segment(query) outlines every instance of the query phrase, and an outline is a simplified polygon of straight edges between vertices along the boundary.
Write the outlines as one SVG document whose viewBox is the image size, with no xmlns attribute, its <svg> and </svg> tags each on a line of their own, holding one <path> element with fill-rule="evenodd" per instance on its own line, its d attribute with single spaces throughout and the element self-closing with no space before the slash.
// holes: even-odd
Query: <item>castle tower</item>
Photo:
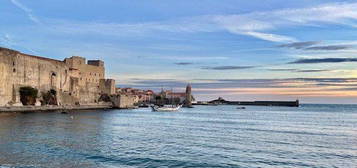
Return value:
<svg viewBox="0 0 357 168">
<path fill-rule="evenodd" d="M 186 98 L 184 106 L 187 107 L 192 107 L 192 88 L 190 84 L 188 84 L 186 88 Z"/>
</svg>

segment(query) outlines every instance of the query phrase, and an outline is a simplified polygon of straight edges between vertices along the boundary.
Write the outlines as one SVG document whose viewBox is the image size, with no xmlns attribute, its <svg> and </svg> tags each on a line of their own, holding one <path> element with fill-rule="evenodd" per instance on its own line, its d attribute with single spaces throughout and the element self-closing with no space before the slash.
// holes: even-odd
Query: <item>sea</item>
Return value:
<svg viewBox="0 0 357 168">
<path fill-rule="evenodd" d="M 242 168 L 337 168 L 357 168 L 357 105 L 328 105 L 304 104 L 300 107 L 268 107 L 248 106 L 244 109 L 237 109 L 237 106 L 195 106 L 195 108 L 184 108 L 177 112 L 153 112 L 148 108 L 129 110 L 99 110 L 71 112 L 67 115 L 56 112 L 26 113 L 0 113 L 0 168 L 7 168 L 93 168 L 121 168 L 148 167 L 152 168 L 181 167 L 227 168 L 231 167 Z"/>
</svg>

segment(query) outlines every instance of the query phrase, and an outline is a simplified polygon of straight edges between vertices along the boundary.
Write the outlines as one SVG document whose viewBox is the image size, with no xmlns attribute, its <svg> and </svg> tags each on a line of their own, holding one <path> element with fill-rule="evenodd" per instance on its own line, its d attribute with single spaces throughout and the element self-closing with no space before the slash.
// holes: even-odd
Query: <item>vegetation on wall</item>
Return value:
<svg viewBox="0 0 357 168">
<path fill-rule="evenodd" d="M 55 105 L 59 104 L 57 102 L 57 95 L 56 97 L 57 93 L 56 90 L 52 89 L 46 93 L 42 93 L 42 98 L 41 105 Z"/>
<path fill-rule="evenodd" d="M 19 93 L 20 91 L 20 101 L 21 101 L 23 105 L 35 105 L 38 92 L 39 91 L 35 88 L 28 86 L 24 86 L 26 87 L 21 87 Z"/>
</svg>

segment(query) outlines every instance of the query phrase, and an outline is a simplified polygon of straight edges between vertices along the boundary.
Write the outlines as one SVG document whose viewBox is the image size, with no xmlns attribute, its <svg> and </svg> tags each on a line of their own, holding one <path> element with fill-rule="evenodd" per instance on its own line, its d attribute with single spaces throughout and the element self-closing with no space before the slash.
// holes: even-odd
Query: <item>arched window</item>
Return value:
<svg viewBox="0 0 357 168">
<path fill-rule="evenodd" d="M 54 72 L 52 72 L 51 75 L 50 79 L 51 81 L 51 87 L 54 88 L 55 88 L 57 80 L 56 82 L 56 77 L 58 75 Z"/>
</svg>

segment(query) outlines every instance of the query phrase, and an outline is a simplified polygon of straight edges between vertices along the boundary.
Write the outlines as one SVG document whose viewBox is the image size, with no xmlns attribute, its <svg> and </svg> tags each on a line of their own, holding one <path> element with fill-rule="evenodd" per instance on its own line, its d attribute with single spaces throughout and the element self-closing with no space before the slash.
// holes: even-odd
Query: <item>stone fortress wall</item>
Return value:
<svg viewBox="0 0 357 168">
<path fill-rule="evenodd" d="M 115 94 L 115 81 L 110 79 L 105 79 L 105 71 L 104 62 L 99 60 L 89 60 L 86 64 L 86 58 L 75 56 L 67 58 L 63 61 L 24 54 L 17 51 L 4 48 L 0 48 L 0 106 L 17 105 L 21 103 L 20 101 L 19 88 L 25 86 L 30 86 L 39 90 L 39 94 L 38 97 L 52 89 L 57 92 L 58 105 L 73 105 L 77 104 L 84 105 L 98 103 L 98 100 L 101 94 Z"/>
</svg>

